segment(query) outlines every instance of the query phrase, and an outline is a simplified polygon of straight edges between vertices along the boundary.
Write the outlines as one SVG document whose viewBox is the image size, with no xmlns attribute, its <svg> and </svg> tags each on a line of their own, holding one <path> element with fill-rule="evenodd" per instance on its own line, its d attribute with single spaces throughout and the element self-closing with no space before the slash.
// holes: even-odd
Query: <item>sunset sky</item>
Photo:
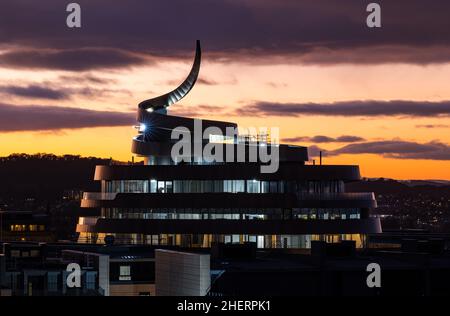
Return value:
<svg viewBox="0 0 450 316">
<path fill-rule="evenodd" d="M 236 0 L 80 1 L 82 28 L 72 30 L 66 26 L 66 5 L 71 1 L 51 0 L 2 0 L 0 6 L 0 156 L 16 153 L 36 153 L 75 154 L 131 160 L 131 138 L 137 133 L 133 128 L 137 105 L 140 101 L 168 92 L 184 80 L 192 64 L 196 38 L 201 40 L 203 53 L 199 81 L 187 97 L 169 109 L 169 114 L 236 122 L 243 127 L 279 126 L 281 141 L 310 147 L 311 159 L 320 149 L 325 151 L 324 164 L 360 164 L 362 176 L 404 179 L 450 179 L 450 4 L 449 0 L 419 1 L 413 0 L 377 1 L 382 7 L 382 28 L 372 30 L 366 26 L 366 5 L 372 1 L 350 0 L 346 1 Z"/>
</svg>

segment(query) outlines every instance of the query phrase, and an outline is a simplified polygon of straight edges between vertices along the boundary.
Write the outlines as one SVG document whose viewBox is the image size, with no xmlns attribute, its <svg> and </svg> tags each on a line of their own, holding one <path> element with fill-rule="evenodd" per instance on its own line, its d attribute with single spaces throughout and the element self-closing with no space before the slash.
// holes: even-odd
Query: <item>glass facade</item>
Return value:
<svg viewBox="0 0 450 316">
<path fill-rule="evenodd" d="M 325 241 L 331 243 L 339 242 L 345 240 L 352 240 L 356 242 L 356 247 L 359 248 L 365 247 L 366 241 L 366 235 L 362 234 L 327 234 L 319 235 L 315 234 L 295 235 L 264 235 L 232 234 L 225 235 L 217 234 L 156 234 L 152 235 L 136 234 L 122 234 L 117 233 L 108 235 L 114 236 L 115 242 L 123 244 L 135 244 L 158 245 L 171 246 L 194 247 L 211 247 L 212 242 L 219 242 L 237 244 L 242 244 L 246 242 L 255 242 L 258 248 L 311 248 L 311 241 Z M 98 234 L 99 236 L 80 234 L 79 242 L 92 242 L 103 243 L 103 234 Z M 121 272 L 124 279 L 130 274 L 125 266 Z"/>
<path fill-rule="evenodd" d="M 163 208 L 159 209 L 153 208 L 102 208 L 102 217 L 109 218 L 152 219 L 181 219 L 198 220 L 217 219 L 240 220 L 265 220 L 288 219 L 309 220 L 360 219 L 360 210 L 356 208 L 296 208 L 292 209 L 270 208 L 261 209 L 259 208 L 205 208 L 201 209 L 185 208 Z"/>
<path fill-rule="evenodd" d="M 102 192 L 107 193 L 243 193 L 256 194 L 277 193 L 281 194 L 288 193 L 297 194 L 302 199 L 320 200 L 333 199 L 344 193 L 344 182 L 340 180 L 331 180 L 323 181 L 309 180 L 295 181 L 250 179 L 230 180 L 171 180 L 150 179 L 146 180 L 102 180 Z M 259 221 L 270 220 L 296 220 L 300 221 L 329 220 L 347 220 L 360 219 L 363 210 L 359 208 L 341 208 L 337 207 L 319 208 L 315 207 L 297 208 L 162 208 L 103 207 L 101 211 L 101 217 L 115 219 L 170 220 L 251 220 Z M 358 247 L 363 247 L 365 240 L 365 235 L 360 234 L 310 235 L 258 235 L 236 234 L 228 235 L 212 234 L 127 234 L 111 233 L 117 243 L 129 244 L 174 245 L 190 247 L 210 247 L 212 242 L 236 243 L 255 242 L 259 248 L 310 248 L 312 240 L 321 240 L 329 242 L 337 242 L 343 240 L 355 240 Z M 104 243 L 105 233 L 86 233 L 80 233 L 80 242 Z"/>
<path fill-rule="evenodd" d="M 317 193 L 321 194 L 332 193 L 339 193 L 344 192 L 344 185 L 343 181 L 336 180 L 326 181 L 262 181 L 254 179 L 248 180 L 172 180 L 159 181 L 153 178 L 148 180 L 120 180 L 102 181 L 103 192 L 112 193 L 221 193 L 225 192 L 230 193 L 237 193 L 241 192 L 252 193 Z"/>
</svg>

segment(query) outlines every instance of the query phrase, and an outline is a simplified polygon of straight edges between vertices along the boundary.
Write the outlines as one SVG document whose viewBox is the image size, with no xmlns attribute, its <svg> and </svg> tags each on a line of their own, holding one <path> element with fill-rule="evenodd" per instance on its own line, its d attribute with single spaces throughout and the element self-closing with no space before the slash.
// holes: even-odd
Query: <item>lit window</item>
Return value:
<svg viewBox="0 0 450 316">
<path fill-rule="evenodd" d="M 163 181 L 158 181 L 158 185 L 157 190 L 158 193 L 165 193 L 165 182 Z"/>
<path fill-rule="evenodd" d="M 152 193 L 156 193 L 157 191 L 157 181 L 153 179 L 151 179 L 150 182 L 150 192 Z"/>
<path fill-rule="evenodd" d="M 123 281 L 127 281 L 131 280 L 131 271 L 130 266 L 120 266 L 120 271 L 119 280 Z"/>
</svg>

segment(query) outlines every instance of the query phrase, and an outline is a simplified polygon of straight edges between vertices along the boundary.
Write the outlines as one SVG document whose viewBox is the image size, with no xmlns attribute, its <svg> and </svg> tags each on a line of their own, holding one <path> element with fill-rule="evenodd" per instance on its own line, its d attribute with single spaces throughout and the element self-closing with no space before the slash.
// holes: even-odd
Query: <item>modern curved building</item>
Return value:
<svg viewBox="0 0 450 316">
<path fill-rule="evenodd" d="M 144 164 L 114 165 L 96 166 L 94 179 L 101 182 L 101 192 L 95 193 L 86 192 L 81 203 L 84 208 L 100 209 L 101 216 L 80 218 L 77 227 L 80 242 L 103 243 L 107 235 L 117 243 L 164 245 L 177 245 L 187 247 L 210 247 L 212 242 L 238 243 L 255 242 L 259 248 L 309 248 L 313 239 L 334 242 L 345 240 L 355 240 L 358 247 L 364 247 L 366 234 L 382 232 L 379 218 L 370 216 L 370 209 L 377 206 L 373 193 L 345 193 L 345 182 L 360 180 L 359 167 L 350 165 L 309 165 L 307 148 L 271 142 L 270 135 L 242 135 L 228 133 L 237 130 L 237 125 L 229 122 L 194 119 L 167 115 L 167 108 L 186 96 L 193 87 L 199 74 L 201 57 L 200 44 L 198 40 L 194 63 L 186 80 L 176 89 L 164 95 L 141 102 L 138 107 L 137 123 L 138 135 L 132 140 L 132 153 L 144 158 Z M 265 173 L 263 167 L 268 165 L 268 153 L 276 162 L 276 169 Z M 180 139 L 187 150 L 174 151 L 175 146 L 180 146 Z M 193 134 L 201 137 L 184 137 Z"/>
</svg>

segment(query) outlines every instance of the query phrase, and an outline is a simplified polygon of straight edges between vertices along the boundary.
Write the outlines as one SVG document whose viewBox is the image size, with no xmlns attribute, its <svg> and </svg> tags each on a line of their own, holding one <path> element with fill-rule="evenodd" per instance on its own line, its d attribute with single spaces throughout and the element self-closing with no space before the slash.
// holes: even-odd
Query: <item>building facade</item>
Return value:
<svg viewBox="0 0 450 316">
<path fill-rule="evenodd" d="M 137 124 L 138 135 L 132 139 L 132 153 L 145 159 L 143 164 L 105 165 L 96 167 L 94 179 L 101 182 L 101 192 L 85 192 L 81 204 L 84 208 L 100 209 L 100 216 L 81 217 L 77 226 L 80 242 L 99 243 L 110 242 L 129 244 L 174 245 L 185 247 L 210 247 L 215 242 L 236 243 L 255 242 L 259 248 L 310 248 L 312 240 L 335 242 L 343 240 L 355 240 L 358 247 L 364 247 L 367 234 L 381 232 L 380 218 L 370 217 L 370 209 L 377 206 L 373 193 L 357 193 L 345 192 L 345 182 L 360 180 L 359 166 L 308 164 L 308 152 L 306 147 L 276 143 L 269 132 L 244 135 L 238 133 L 236 123 L 188 118 L 168 115 L 167 108 L 184 97 L 193 87 L 199 74 L 201 57 L 200 44 L 197 40 L 196 54 L 192 69 L 185 81 L 176 89 L 164 95 L 141 102 L 138 107 Z"/>
</svg>

